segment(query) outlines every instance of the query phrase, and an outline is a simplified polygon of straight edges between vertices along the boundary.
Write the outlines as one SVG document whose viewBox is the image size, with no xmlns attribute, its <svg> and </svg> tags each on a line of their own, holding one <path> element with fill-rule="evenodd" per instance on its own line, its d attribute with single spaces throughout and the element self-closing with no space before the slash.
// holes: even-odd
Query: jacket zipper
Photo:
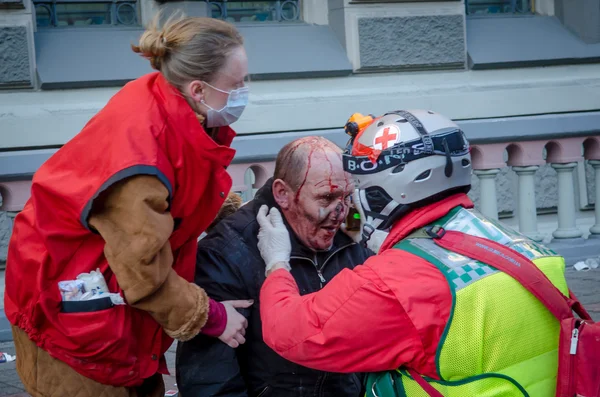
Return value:
<svg viewBox="0 0 600 397">
<path fill-rule="evenodd" d="M 342 250 L 354 245 L 358 243 L 354 242 L 343 246 L 339 248 L 332 253 L 326 258 L 321 267 L 317 266 L 317 258 L 316 253 L 313 259 L 307 257 L 295 256 L 290 256 L 290 259 L 302 260 L 306 260 L 311 262 L 315 268 L 319 277 L 320 281 L 320 288 L 323 288 L 323 284 L 327 281 L 323 275 L 322 272 L 324 268 L 330 259 L 335 255 Z M 315 390 L 317 396 L 322 394 L 322 389 L 326 379 L 329 373 L 325 372 L 321 378 L 318 386 Z"/>
<path fill-rule="evenodd" d="M 320 288 L 323 288 L 323 283 L 327 282 L 322 272 L 324 268 L 330 259 L 340 251 L 356 244 L 357 243 L 352 243 L 341 247 L 337 249 L 327 257 L 323 263 L 320 267 L 317 264 L 317 257 L 315 253 L 314 260 L 307 257 L 291 256 L 290 259 L 308 260 L 312 263 L 316 270 L 318 276 L 320 280 Z"/>
<path fill-rule="evenodd" d="M 316 394 L 320 397 L 323 395 L 323 388 L 325 384 L 326 379 L 329 374 L 330 373 L 325 372 L 321 379 L 318 390 L 318 394 Z"/>
<path fill-rule="evenodd" d="M 256 396 L 259 397 L 264 396 L 269 389 L 269 386 L 267 386 Z"/>
<path fill-rule="evenodd" d="M 318 261 L 317 260 L 317 256 L 315 253 L 313 263 L 315 267 L 320 280 L 320 288 L 322 288 L 324 282 L 325 284 L 326 280 L 323 275 L 322 272 L 323 267 L 324 265 L 319 268 L 317 266 Z"/>
</svg>

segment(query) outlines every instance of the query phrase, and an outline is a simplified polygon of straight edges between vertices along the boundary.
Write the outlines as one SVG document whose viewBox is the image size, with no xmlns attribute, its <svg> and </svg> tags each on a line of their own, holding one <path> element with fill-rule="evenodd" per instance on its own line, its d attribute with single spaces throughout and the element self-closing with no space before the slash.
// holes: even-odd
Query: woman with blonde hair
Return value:
<svg viewBox="0 0 600 397">
<path fill-rule="evenodd" d="M 234 309 L 251 305 L 250 301 L 214 302 L 193 282 L 197 238 L 215 218 L 232 185 L 226 170 L 235 153 L 229 146 L 236 133 L 228 126 L 237 120 L 248 101 L 247 60 L 241 35 L 231 24 L 211 18 L 184 18 L 167 22 L 162 29 L 152 24 L 132 49 L 148 59 L 157 71 L 126 84 L 80 132 L 59 150 L 34 175 L 30 200 L 16 217 L 7 260 L 5 310 L 13 327 L 18 372 L 28 392 L 34 396 L 164 396 L 163 374 L 168 373 L 164 354 L 175 339 L 186 341 L 201 333 L 213 336 L 234 347 L 244 342 L 246 319 Z"/>
</svg>

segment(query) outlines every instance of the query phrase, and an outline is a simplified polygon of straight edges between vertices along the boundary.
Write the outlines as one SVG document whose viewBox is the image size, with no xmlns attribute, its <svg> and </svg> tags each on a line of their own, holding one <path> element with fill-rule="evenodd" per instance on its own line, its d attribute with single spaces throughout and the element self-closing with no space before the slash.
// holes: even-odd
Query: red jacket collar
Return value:
<svg viewBox="0 0 600 397">
<path fill-rule="evenodd" d="M 224 126 L 219 128 L 216 138 L 217 138 L 217 143 L 224 146 L 229 147 L 230 147 L 231 144 L 236 135 L 235 131 L 228 126 Z"/>
<path fill-rule="evenodd" d="M 179 91 L 168 82 L 159 72 L 155 72 L 152 80 L 154 80 L 156 89 L 154 91 L 162 106 L 166 112 L 166 117 L 173 128 L 182 134 L 189 143 L 197 147 L 211 160 L 223 166 L 228 166 L 231 162 L 235 154 L 235 150 L 230 147 L 232 141 L 236 134 L 233 129 L 227 126 L 219 128 L 216 138 L 217 143 L 207 134 L 202 125 L 197 119 L 196 114 Z"/>
<path fill-rule="evenodd" d="M 467 208 L 473 208 L 473 203 L 465 193 L 459 193 L 446 198 L 436 203 L 419 208 L 409 213 L 393 225 L 390 232 L 380 249 L 379 253 L 391 248 L 397 243 L 415 230 L 424 226 L 444 216 L 454 208 L 460 206 Z"/>
</svg>

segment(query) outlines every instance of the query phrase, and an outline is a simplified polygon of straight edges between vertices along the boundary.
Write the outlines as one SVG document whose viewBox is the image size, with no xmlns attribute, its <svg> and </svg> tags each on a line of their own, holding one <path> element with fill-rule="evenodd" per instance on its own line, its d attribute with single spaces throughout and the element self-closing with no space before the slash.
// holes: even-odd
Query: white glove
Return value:
<svg viewBox="0 0 600 397">
<path fill-rule="evenodd" d="M 359 190 L 355 188 L 352 198 L 353 203 L 360 216 L 361 223 L 360 228 L 356 231 L 348 231 L 347 226 L 345 222 L 341 225 L 340 229 L 354 241 L 357 243 L 361 243 L 363 238 L 363 228 L 365 223 L 366 217 L 363 210 L 361 203 L 360 205 Z"/>
<path fill-rule="evenodd" d="M 258 235 L 258 248 L 263 259 L 266 265 L 265 273 L 268 274 L 270 270 L 277 265 L 289 271 L 291 269 L 289 264 L 291 252 L 291 245 L 289 233 L 283 221 L 282 216 L 278 209 L 274 207 L 269 211 L 267 205 L 262 205 L 257 215 L 257 221 L 260 225 L 260 229 Z"/>
</svg>

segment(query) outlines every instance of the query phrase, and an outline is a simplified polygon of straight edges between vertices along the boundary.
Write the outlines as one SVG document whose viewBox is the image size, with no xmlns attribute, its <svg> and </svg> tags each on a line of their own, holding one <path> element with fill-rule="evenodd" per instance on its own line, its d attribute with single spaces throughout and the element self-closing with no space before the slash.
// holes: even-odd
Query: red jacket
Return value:
<svg viewBox="0 0 600 397">
<path fill-rule="evenodd" d="M 443 216 L 456 206 L 470 208 L 474 205 L 465 194 L 459 194 L 432 205 L 414 211 L 395 224 L 377 256 L 371 257 L 363 265 L 350 270 L 344 269 L 319 292 L 301 296 L 291 273 L 280 269 L 268 277 L 262 288 L 260 298 L 264 341 L 286 359 L 311 368 L 335 372 L 373 372 L 395 369 L 405 364 L 422 374 L 436 378 L 435 351 L 451 312 L 452 296 L 446 280 L 436 267 L 425 260 L 409 253 L 391 247 L 413 231 Z"/>
<path fill-rule="evenodd" d="M 152 175 L 158 177 L 169 190 L 170 212 L 176 224 L 169 240 L 173 253 L 173 268 L 178 275 L 193 282 L 197 238 L 213 220 L 231 187 L 231 179 L 226 170 L 235 153 L 229 146 L 235 134 L 229 127 L 220 128 L 218 135 L 219 145 L 206 134 L 195 114 L 180 93 L 157 72 L 126 84 L 84 128 L 79 134 L 66 144 L 40 168 L 33 178 L 31 197 L 22 212 L 16 217 L 8 255 L 6 277 L 5 310 L 10 322 L 24 330 L 37 345 L 85 376 L 98 382 L 118 386 L 136 386 L 157 372 L 167 373 L 163 355 L 172 342 L 149 313 L 124 304 L 96 313 L 61 313 L 61 297 L 57 283 L 63 280 L 73 280 L 78 274 L 100 268 L 111 292 L 123 293 L 104 256 L 104 241 L 87 223 L 93 200 L 114 183 L 135 175 Z"/>
</svg>

